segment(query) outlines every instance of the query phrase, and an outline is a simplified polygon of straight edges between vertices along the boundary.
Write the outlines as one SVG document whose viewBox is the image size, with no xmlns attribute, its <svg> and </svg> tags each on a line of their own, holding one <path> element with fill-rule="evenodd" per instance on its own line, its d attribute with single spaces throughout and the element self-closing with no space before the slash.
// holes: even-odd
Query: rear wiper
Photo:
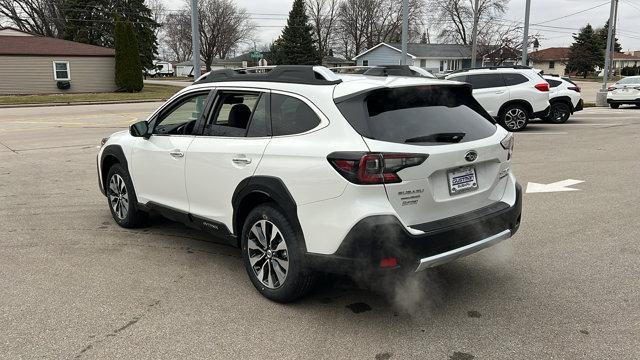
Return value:
<svg viewBox="0 0 640 360">
<path fill-rule="evenodd" d="M 405 140 L 404 142 L 407 143 L 433 142 L 456 143 L 460 142 L 464 137 L 466 133 L 459 132 L 457 133 L 439 133 L 430 135 L 411 138 Z"/>
</svg>

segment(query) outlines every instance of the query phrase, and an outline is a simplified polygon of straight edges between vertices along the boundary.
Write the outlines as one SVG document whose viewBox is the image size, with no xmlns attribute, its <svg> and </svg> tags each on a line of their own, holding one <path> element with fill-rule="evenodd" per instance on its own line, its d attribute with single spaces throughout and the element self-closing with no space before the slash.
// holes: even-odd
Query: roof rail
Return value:
<svg viewBox="0 0 640 360">
<path fill-rule="evenodd" d="M 326 68 L 321 66 L 295 65 L 279 65 L 266 72 L 247 72 L 245 68 L 238 70 L 227 69 L 212 71 L 209 74 L 198 79 L 194 84 L 218 82 L 255 81 L 274 82 L 304 84 L 315 85 L 333 85 L 343 82 L 338 77 Z"/>
<path fill-rule="evenodd" d="M 490 69 L 488 70 L 505 69 L 519 69 L 524 70 L 529 69 L 533 69 L 532 67 L 521 65 L 501 65 L 499 66 L 475 67 L 453 71 L 451 74 L 463 72 L 471 70 L 483 70 Z"/>
</svg>

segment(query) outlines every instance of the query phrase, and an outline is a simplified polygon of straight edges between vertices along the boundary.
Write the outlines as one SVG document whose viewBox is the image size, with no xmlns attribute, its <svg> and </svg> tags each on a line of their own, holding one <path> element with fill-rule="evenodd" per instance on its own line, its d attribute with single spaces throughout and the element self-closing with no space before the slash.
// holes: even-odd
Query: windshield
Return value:
<svg viewBox="0 0 640 360">
<path fill-rule="evenodd" d="M 375 90 L 337 104 L 341 112 L 354 128 L 362 135 L 369 138 L 396 143 L 408 143 L 416 145 L 433 145 L 466 142 L 488 137 L 495 133 L 496 128 L 491 118 L 477 103 L 466 86 L 420 86 L 391 89 L 387 88 Z"/>
</svg>

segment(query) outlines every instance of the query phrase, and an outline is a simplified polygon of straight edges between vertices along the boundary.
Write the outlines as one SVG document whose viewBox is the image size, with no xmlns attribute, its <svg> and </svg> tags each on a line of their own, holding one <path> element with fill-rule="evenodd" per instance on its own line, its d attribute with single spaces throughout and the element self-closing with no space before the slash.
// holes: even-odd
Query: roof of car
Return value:
<svg viewBox="0 0 640 360">
<path fill-rule="evenodd" d="M 268 73 L 256 74 L 239 74 L 229 70 L 212 72 L 204 75 L 199 79 L 180 93 L 194 89 L 205 89 L 222 86 L 236 86 L 245 88 L 268 89 L 298 93 L 313 92 L 333 92 L 333 97 L 337 98 L 377 88 L 429 85 L 444 85 L 461 84 L 455 82 L 424 77 L 384 76 L 370 76 L 350 74 L 335 74 L 325 67 L 299 66 L 278 66 Z"/>
</svg>

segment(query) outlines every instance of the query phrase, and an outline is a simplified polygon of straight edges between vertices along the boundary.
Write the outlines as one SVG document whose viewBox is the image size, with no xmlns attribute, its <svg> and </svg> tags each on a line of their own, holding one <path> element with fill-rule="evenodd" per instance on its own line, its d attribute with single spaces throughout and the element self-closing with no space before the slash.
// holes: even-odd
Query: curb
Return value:
<svg viewBox="0 0 640 360">
<path fill-rule="evenodd" d="M 0 105 L 0 109 L 5 108 L 14 108 L 37 107 L 69 106 L 90 105 L 97 105 L 120 104 L 136 103 L 157 102 L 163 102 L 168 99 L 142 99 L 140 100 L 125 100 L 103 101 L 94 101 L 72 102 L 45 103 L 17 104 L 12 104 Z"/>
</svg>

